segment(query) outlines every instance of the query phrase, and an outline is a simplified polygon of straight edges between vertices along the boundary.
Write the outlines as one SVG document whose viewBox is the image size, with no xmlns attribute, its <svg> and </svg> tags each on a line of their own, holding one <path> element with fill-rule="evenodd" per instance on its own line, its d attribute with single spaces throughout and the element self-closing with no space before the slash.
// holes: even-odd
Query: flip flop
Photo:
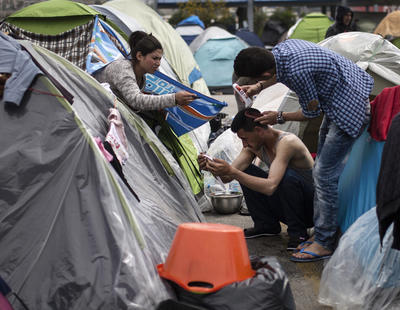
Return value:
<svg viewBox="0 0 400 310">
<path fill-rule="evenodd" d="M 300 253 L 304 253 L 313 256 L 312 258 L 300 258 L 292 256 L 290 258 L 291 261 L 296 262 L 313 262 L 330 258 L 332 255 L 332 253 L 327 255 L 319 255 L 315 253 L 310 251 L 306 251 L 304 247 L 303 249 L 300 250 Z"/>
<path fill-rule="evenodd" d="M 311 245 L 313 242 L 311 241 L 305 241 L 301 243 L 300 242 L 299 246 Z M 301 249 L 297 249 L 293 250 L 293 253 L 297 253 L 303 249 L 302 247 Z"/>
</svg>

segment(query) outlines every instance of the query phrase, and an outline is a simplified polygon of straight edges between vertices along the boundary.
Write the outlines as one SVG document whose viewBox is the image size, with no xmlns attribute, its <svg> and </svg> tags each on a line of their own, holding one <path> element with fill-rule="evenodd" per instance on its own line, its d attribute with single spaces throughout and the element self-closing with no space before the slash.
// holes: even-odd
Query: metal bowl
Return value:
<svg viewBox="0 0 400 310">
<path fill-rule="evenodd" d="M 215 192 L 210 194 L 211 203 L 216 211 L 217 212 L 221 214 L 231 214 L 239 212 L 242 202 L 243 198 L 243 194 L 240 192 L 232 192 L 229 191 L 225 192 Z"/>
</svg>

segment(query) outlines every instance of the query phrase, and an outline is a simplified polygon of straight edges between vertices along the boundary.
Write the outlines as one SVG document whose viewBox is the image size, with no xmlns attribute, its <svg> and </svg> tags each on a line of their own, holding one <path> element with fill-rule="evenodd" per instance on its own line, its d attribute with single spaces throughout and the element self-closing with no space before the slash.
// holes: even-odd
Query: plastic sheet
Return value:
<svg viewBox="0 0 400 310">
<path fill-rule="evenodd" d="M 242 148 L 242 144 L 240 139 L 229 129 L 220 134 L 217 138 L 211 145 L 207 153 L 209 156 L 217 158 L 222 159 L 230 163 L 238 156 Z M 225 184 L 225 188 L 223 188 L 211 173 L 205 172 L 204 175 L 204 185 L 205 193 L 208 194 L 218 191 L 223 191 L 227 190 L 238 191 L 242 192 L 238 181 L 234 180 L 231 182 Z"/>
<path fill-rule="evenodd" d="M 387 231 L 381 248 L 380 244 L 376 211 L 375 206 L 358 219 L 347 231 L 342 237 L 337 249 L 323 270 L 320 285 L 319 302 L 341 310 L 373 310 L 400 309 L 399 299 L 400 293 L 400 251 L 391 249 L 393 238 L 392 232 L 393 224 Z"/>
</svg>

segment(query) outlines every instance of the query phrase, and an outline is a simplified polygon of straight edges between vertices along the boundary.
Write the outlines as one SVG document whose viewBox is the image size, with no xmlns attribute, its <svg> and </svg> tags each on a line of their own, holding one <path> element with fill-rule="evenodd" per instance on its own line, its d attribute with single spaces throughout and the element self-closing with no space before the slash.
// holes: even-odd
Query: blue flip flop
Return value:
<svg viewBox="0 0 400 310">
<path fill-rule="evenodd" d="M 299 258 L 292 256 L 290 258 L 291 261 L 296 262 L 313 262 L 330 258 L 332 255 L 332 253 L 327 255 L 319 255 L 313 252 L 305 250 L 305 248 L 304 248 L 300 250 L 300 253 L 304 253 L 313 256 L 312 258 Z"/>
<path fill-rule="evenodd" d="M 308 244 L 309 245 L 310 245 L 314 242 L 310 241 L 305 241 L 301 243 L 300 242 L 299 246 L 304 246 Z M 303 248 L 299 250 L 296 249 L 292 251 L 294 252 L 292 253 L 297 253 L 303 249 L 305 249 Z"/>
</svg>

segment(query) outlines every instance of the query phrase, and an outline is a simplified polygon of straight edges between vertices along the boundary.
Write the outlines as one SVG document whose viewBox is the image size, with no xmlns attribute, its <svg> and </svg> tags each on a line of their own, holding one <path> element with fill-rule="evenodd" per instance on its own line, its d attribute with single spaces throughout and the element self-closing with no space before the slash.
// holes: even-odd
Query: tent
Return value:
<svg viewBox="0 0 400 310">
<path fill-rule="evenodd" d="M 91 50 L 91 42 L 93 33 L 105 33 L 104 39 L 113 47 L 120 57 L 126 56 L 128 47 L 125 41 L 118 33 L 119 29 L 113 30 L 114 25 L 105 23 L 105 17 L 101 15 L 96 11 L 81 3 L 64 0 L 48 1 L 33 4 L 22 9 L 10 15 L 1 23 L 0 28 L 3 32 L 9 33 L 16 37 L 29 40 L 50 50 L 59 54 L 81 68 L 90 72 L 100 68 L 108 63 L 107 59 L 103 61 L 110 52 L 102 53 L 103 51 Z M 88 56 L 95 53 L 97 58 L 93 57 L 92 61 L 88 62 Z"/>
<path fill-rule="evenodd" d="M 123 38 L 118 35 L 118 31 L 126 36 L 111 20 L 106 20 L 119 30 L 114 32 L 111 27 L 101 21 L 105 16 L 100 14 L 97 10 L 83 4 L 76 2 L 62 0 L 58 1 L 46 1 L 29 6 L 13 14 L 1 25 L 1 29 L 6 30 L 18 36 L 32 41 L 65 57 L 90 73 L 97 70 L 111 61 L 128 53 L 129 48 Z M 178 138 L 166 126 L 161 137 L 179 162 L 191 185 L 194 194 L 201 194 L 202 188 L 202 177 L 196 161 L 198 152 L 188 134 Z M 163 60 L 161 70 L 168 74 L 173 74 L 172 78 L 177 78 L 173 70 L 166 61 Z M 117 54 L 109 59 L 106 58 L 112 53 L 110 48 L 100 51 L 106 46 L 113 47 Z M 74 20 L 84 23 L 72 28 L 77 24 Z M 102 23 L 102 29 L 98 29 L 98 22 Z M 106 40 L 108 40 L 108 44 L 98 44 Z M 97 36 L 92 37 L 93 28 Z M 108 30 L 105 36 L 103 30 Z M 98 59 L 106 59 L 105 61 L 98 61 Z M 42 23 L 45 27 L 39 28 Z M 50 26 L 54 23 L 54 27 Z"/>
<path fill-rule="evenodd" d="M 283 23 L 279 21 L 273 20 L 268 20 L 265 24 L 263 30 L 263 32 L 261 38 L 262 41 L 265 46 L 272 47 L 277 44 L 280 40 L 281 38 L 287 30 L 287 29 Z"/>
<path fill-rule="evenodd" d="M 247 29 L 240 28 L 242 29 L 238 29 L 235 33 L 236 36 L 240 38 L 244 41 L 250 46 L 255 46 L 264 47 L 264 45 L 260 38 L 259 38 L 257 34 Z"/>
<path fill-rule="evenodd" d="M 89 75 L 60 56 L 27 41 L 21 41 L 23 48 L 14 40 L 0 34 L 1 51 L 18 59 L 31 57 L 44 73 L 36 77 L 23 95 L 19 105 L 7 103 L 0 99 L 1 138 L 2 150 L 0 157 L 2 169 L 0 180 L 0 275 L 31 309 L 154 309 L 160 301 L 171 297 L 171 291 L 158 276 L 156 265 L 163 262 L 167 254 L 177 226 L 181 223 L 202 221 L 203 217 L 190 191 L 190 187 L 178 164 L 142 119 L 120 102 L 116 102 L 124 123 L 130 157 L 122 168 L 126 183 L 104 157 L 94 138 L 103 140 L 108 130 L 107 115 L 114 102 L 113 97 Z M 23 80 L 27 64 L 21 67 L 19 62 L 12 62 L 15 76 Z M 0 60 L 2 70 L 10 65 L 9 58 L 2 56 Z"/>
<path fill-rule="evenodd" d="M 197 62 L 209 88 L 215 90 L 221 90 L 228 89 L 232 92 L 232 86 L 233 63 L 235 58 L 240 51 L 249 45 L 236 36 L 221 28 L 216 26 L 211 26 L 206 29 L 190 44 L 190 48 Z"/>
<path fill-rule="evenodd" d="M 178 23 L 175 29 L 181 35 L 184 40 L 188 45 L 200 34 L 204 31 L 205 27 L 204 23 L 201 21 L 199 17 L 195 15 L 192 15 Z"/>
<path fill-rule="evenodd" d="M 317 43 L 324 40 L 326 32 L 329 27 L 333 22 L 329 17 L 324 14 L 314 12 L 307 15 L 300 19 L 288 30 L 287 37 L 291 39 L 300 39 L 309 41 Z"/>
<path fill-rule="evenodd" d="M 397 38 L 400 38 L 400 11 L 393 11 L 384 17 L 378 25 L 374 31 L 374 34 L 376 34 L 380 35 L 385 38 L 388 38 L 394 44 L 399 48 L 400 48 L 400 40 Z"/>
</svg>

